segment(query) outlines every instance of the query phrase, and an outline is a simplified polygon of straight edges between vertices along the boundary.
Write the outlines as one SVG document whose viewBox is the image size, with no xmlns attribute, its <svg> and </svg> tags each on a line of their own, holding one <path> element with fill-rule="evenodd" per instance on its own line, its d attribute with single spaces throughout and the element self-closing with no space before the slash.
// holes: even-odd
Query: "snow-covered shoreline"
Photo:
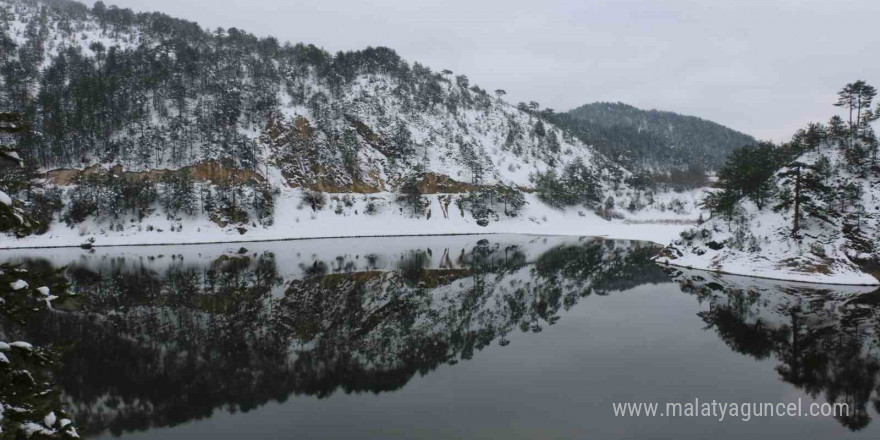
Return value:
<svg viewBox="0 0 880 440">
<path fill-rule="evenodd" d="M 745 268 L 733 271 L 708 268 L 681 263 L 676 263 L 664 258 L 659 258 L 655 260 L 658 264 L 663 265 L 715 274 L 741 276 L 756 279 L 835 286 L 880 286 L 880 282 L 872 276 L 862 273 L 825 275 L 819 274 L 813 275 L 799 274 L 790 272 L 752 269 Z"/>
<path fill-rule="evenodd" d="M 696 213 L 678 214 L 647 211 L 629 215 L 626 220 L 606 220 L 587 210 L 551 208 L 532 195 L 526 196 L 529 203 L 518 216 L 512 218 L 502 217 L 484 227 L 477 224 L 469 212 L 462 212 L 453 204 L 443 207 L 439 195 L 428 196 L 430 217 L 413 218 L 401 212 L 391 193 L 352 196 L 348 206 L 331 198 L 327 207 L 316 212 L 301 203 L 299 191 L 284 191 L 278 198 L 274 225 L 268 227 L 247 225 L 244 235 L 238 230 L 239 225 L 219 226 L 202 215 L 171 221 L 158 213 L 139 222 L 128 222 L 123 231 L 118 231 L 105 221 L 100 223 L 92 219 L 71 228 L 60 222 L 55 222 L 45 234 L 17 239 L 8 236 L 0 240 L 0 249 L 78 247 L 88 242 L 97 247 L 118 246 L 171 245 L 252 242 L 337 238 L 504 234 L 577 236 L 594 236 L 614 239 L 648 241 L 664 245 L 678 237 Z M 368 201 L 381 207 L 378 213 L 371 215 L 365 214 Z"/>
<path fill-rule="evenodd" d="M 689 209 L 682 213 L 649 209 L 633 213 L 623 211 L 624 219 L 607 220 L 587 210 L 574 208 L 560 209 L 549 207 L 532 194 L 525 194 L 528 203 L 516 217 L 501 217 L 484 227 L 477 224 L 468 211 L 463 212 L 453 203 L 444 206 L 442 194 L 428 195 L 430 216 L 414 218 L 401 211 L 393 193 L 353 194 L 345 201 L 346 194 L 329 194 L 327 206 L 317 212 L 303 205 L 301 191 L 287 189 L 278 196 L 274 224 L 270 226 L 248 225 L 244 235 L 238 229 L 240 225 L 221 227 L 204 216 L 169 219 L 158 212 L 139 222 L 126 221 L 122 232 L 106 221 L 91 219 L 72 228 L 56 221 L 45 234 L 17 239 L 8 236 L 0 240 L 0 251 L 47 248 L 75 248 L 87 243 L 95 247 L 139 246 L 158 246 L 295 241 L 299 240 L 380 237 L 394 238 L 510 234 L 550 236 L 590 236 L 612 239 L 646 241 L 665 246 L 679 239 L 681 232 L 690 229 L 700 213 L 695 207 L 697 192 L 674 195 L 684 199 Z M 675 259 L 660 255 L 656 261 L 660 264 L 711 272 L 774 280 L 832 285 L 880 285 L 874 277 L 866 273 L 839 268 L 830 274 L 797 272 L 760 264 L 755 261 L 742 261 L 732 265 L 729 255 L 721 267 L 713 263 L 714 259 L 686 253 Z M 372 216 L 365 213 L 368 202 L 380 208 Z"/>
<path fill-rule="evenodd" d="M 745 199 L 738 202 L 735 214 L 728 218 L 720 214 L 684 234 L 657 257 L 655 261 L 677 266 L 737 275 L 823 284 L 854 285 L 880 285 L 877 272 L 864 268 L 877 261 L 875 251 L 878 247 L 878 217 L 880 193 L 874 179 L 863 177 L 849 169 L 844 155 L 837 147 L 827 146 L 801 154 L 797 160 L 805 170 L 809 167 L 828 169 L 824 185 L 834 188 L 850 185 L 858 189 L 849 200 L 831 202 L 824 198 L 814 202 L 827 209 L 831 218 L 823 218 L 823 214 L 801 216 L 797 233 L 793 233 L 793 215 L 790 209 L 774 209 L 775 201 L 762 209 L 754 201 Z M 791 172 L 792 167 L 785 167 L 771 179 L 773 188 L 785 188 L 784 173 Z M 859 206 L 863 208 L 861 212 L 848 207 Z"/>
</svg>

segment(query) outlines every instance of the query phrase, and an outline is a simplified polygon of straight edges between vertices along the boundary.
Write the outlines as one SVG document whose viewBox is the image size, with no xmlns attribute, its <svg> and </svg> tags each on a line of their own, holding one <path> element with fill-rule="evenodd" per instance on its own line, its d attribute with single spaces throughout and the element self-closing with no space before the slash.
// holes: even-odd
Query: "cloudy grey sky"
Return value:
<svg viewBox="0 0 880 440">
<path fill-rule="evenodd" d="M 152 0 L 104 0 L 108 4 L 144 11 L 156 10 L 198 22 L 204 27 L 237 27 L 260 36 L 272 35 L 283 41 L 312 43 L 332 52 L 380 45 L 391 47 L 409 61 L 418 61 L 436 69 L 448 68 L 487 89 L 505 88 L 512 102 L 534 100 L 559 111 L 596 101 L 621 101 L 640 107 L 675 111 L 707 118 L 763 139 L 787 140 L 793 131 L 811 121 L 824 120 L 833 113 L 836 90 L 846 83 L 860 78 L 880 87 L 880 0 L 722 0 L 539 0 Z"/>
</svg>

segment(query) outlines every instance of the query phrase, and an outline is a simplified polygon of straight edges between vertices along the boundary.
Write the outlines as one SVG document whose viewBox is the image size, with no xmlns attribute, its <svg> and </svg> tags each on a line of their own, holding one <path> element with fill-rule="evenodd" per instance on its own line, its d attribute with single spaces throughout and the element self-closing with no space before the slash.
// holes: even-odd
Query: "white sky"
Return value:
<svg viewBox="0 0 880 440">
<path fill-rule="evenodd" d="M 447 68 L 488 90 L 505 89 L 511 102 L 535 100 L 560 112 L 594 101 L 621 101 L 643 108 L 655 108 L 704 117 L 764 139 L 787 140 L 795 130 L 812 121 L 824 121 L 838 109 L 832 107 L 837 91 L 846 83 L 861 78 L 880 88 L 880 0 L 766 0 L 672 0 L 668 1 L 608 0 L 432 0 L 105 0 L 106 4 L 142 11 L 159 11 L 209 27 L 236 27 L 260 36 L 272 35 L 282 41 L 312 43 L 331 52 L 375 46 L 390 46 L 410 62 L 418 61 L 436 70 Z"/>
</svg>

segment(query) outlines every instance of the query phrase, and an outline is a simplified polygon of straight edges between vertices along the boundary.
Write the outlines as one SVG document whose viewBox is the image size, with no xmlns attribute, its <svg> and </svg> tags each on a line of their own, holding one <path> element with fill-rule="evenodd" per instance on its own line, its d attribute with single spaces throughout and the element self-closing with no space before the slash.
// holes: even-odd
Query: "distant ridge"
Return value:
<svg viewBox="0 0 880 440">
<path fill-rule="evenodd" d="M 581 140 L 630 169 L 646 169 L 660 171 L 675 169 L 700 168 L 710 170 L 717 169 L 733 149 L 757 142 L 753 137 L 708 120 L 667 111 L 653 110 L 643 110 L 624 103 L 595 102 L 555 116 L 556 122 L 565 127 Z"/>
</svg>

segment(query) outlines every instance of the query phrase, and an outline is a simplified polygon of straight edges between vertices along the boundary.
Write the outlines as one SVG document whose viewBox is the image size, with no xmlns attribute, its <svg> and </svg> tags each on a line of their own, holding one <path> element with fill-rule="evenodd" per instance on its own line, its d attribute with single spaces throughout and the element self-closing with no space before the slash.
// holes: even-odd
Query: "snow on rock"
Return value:
<svg viewBox="0 0 880 440">
<path fill-rule="evenodd" d="M 10 346 L 8 343 L 0 341 L 0 352 L 7 352 L 10 350 Z"/>
<path fill-rule="evenodd" d="M 8 364 L 9 362 L 8 358 L 7 357 L 4 353 L 0 353 L 0 363 Z"/>
<path fill-rule="evenodd" d="M 34 347 L 31 344 L 23 341 L 16 341 L 9 344 L 11 348 L 12 347 L 18 348 L 26 350 L 30 350 Z"/>
<path fill-rule="evenodd" d="M 40 287 L 39 287 L 35 290 L 38 292 L 43 296 L 49 296 L 50 292 L 50 290 L 48 287 L 44 286 Z"/>
<path fill-rule="evenodd" d="M 10 283 L 10 287 L 13 291 L 17 291 L 28 287 L 29 286 L 27 282 L 23 280 L 19 279 L 14 282 Z"/>
<path fill-rule="evenodd" d="M 52 306 L 51 302 L 56 299 L 58 298 L 58 297 L 54 295 L 50 295 L 50 296 L 44 298 L 45 303 L 48 308 L 52 308 Z"/>
<path fill-rule="evenodd" d="M 6 156 L 10 158 L 20 162 L 22 160 L 19 154 L 15 151 L 8 151 L 4 153 Z"/>
<path fill-rule="evenodd" d="M 11 206 L 12 204 L 12 200 L 9 195 L 2 191 L 0 191 L 0 204 L 6 205 L 7 206 Z"/>
<path fill-rule="evenodd" d="M 51 436 L 56 434 L 56 430 L 50 430 L 39 424 L 34 422 L 28 422 L 21 425 L 27 437 L 29 438 L 38 433 L 45 436 Z"/>
<path fill-rule="evenodd" d="M 43 420 L 46 427 L 51 428 L 56 424 L 57 418 L 54 412 L 50 412 L 45 416 Z"/>
</svg>

